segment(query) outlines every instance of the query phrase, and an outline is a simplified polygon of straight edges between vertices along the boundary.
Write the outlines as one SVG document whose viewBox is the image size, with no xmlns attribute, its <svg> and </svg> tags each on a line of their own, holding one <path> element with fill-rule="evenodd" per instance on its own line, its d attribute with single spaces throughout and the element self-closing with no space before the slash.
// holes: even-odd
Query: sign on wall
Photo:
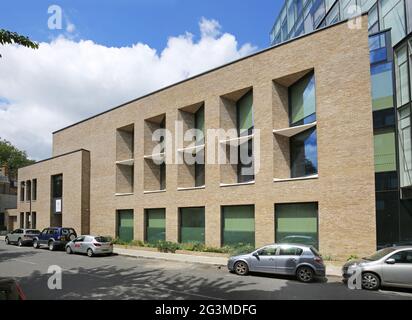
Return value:
<svg viewBox="0 0 412 320">
<path fill-rule="evenodd" d="M 61 213 L 62 211 L 62 200 L 60 199 L 56 199 L 55 202 L 55 213 Z"/>
</svg>

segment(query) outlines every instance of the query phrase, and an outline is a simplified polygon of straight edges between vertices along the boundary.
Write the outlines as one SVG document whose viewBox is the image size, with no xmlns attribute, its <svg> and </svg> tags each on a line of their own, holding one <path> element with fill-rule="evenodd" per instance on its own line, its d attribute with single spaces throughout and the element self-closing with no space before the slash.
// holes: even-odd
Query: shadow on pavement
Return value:
<svg viewBox="0 0 412 320">
<path fill-rule="evenodd" d="M 28 257 L 32 256 L 36 254 L 36 251 L 32 250 L 33 251 L 27 251 L 23 250 L 19 251 L 10 251 L 2 249 L 0 249 L 0 263 L 12 259 L 16 259 L 24 257 Z"/>
</svg>

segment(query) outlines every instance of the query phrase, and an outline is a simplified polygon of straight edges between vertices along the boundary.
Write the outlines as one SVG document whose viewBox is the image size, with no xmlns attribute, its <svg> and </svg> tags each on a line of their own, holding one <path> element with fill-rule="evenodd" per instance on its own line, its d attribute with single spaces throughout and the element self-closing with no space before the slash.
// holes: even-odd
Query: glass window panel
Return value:
<svg viewBox="0 0 412 320">
<path fill-rule="evenodd" d="M 199 132 L 196 138 L 196 145 L 203 145 L 204 143 L 204 137 L 205 133 L 204 128 L 205 123 L 204 122 L 204 107 L 202 106 L 195 114 L 195 129 L 202 131 L 200 132 L 202 133 Z"/>
<path fill-rule="evenodd" d="M 312 128 L 302 133 L 292 137 L 290 140 L 291 173 L 291 178 L 303 177 L 312 175 L 317 174 L 318 170 L 317 149 L 317 139 L 316 128 Z"/>
<path fill-rule="evenodd" d="M 294 0 L 288 0 L 288 13 L 287 17 L 288 21 L 288 31 L 289 33 L 292 29 L 294 25 L 295 21 L 295 7 Z"/>
<path fill-rule="evenodd" d="M 409 78 L 408 71 L 407 46 L 402 46 L 396 53 L 396 66 L 397 66 L 396 70 L 397 82 L 396 80 L 397 86 L 397 101 L 398 107 L 402 106 L 410 101 L 409 90 Z"/>
<path fill-rule="evenodd" d="M 325 0 L 326 10 L 327 11 L 330 9 L 336 0 Z"/>
<path fill-rule="evenodd" d="M 399 153 L 400 171 L 401 187 L 410 186 L 412 185 L 412 152 L 411 129 L 411 119 L 410 106 L 407 106 L 399 110 L 399 122 L 398 126 L 399 134 Z"/>
<path fill-rule="evenodd" d="M 238 124 L 239 136 L 246 136 L 252 134 L 252 130 L 254 125 L 253 122 L 253 93 L 254 92 L 250 91 L 245 95 L 237 102 Z"/>
<path fill-rule="evenodd" d="M 341 0 L 340 3 L 340 10 L 341 20 L 344 20 L 349 18 L 353 16 L 356 12 L 354 12 L 353 7 L 354 6 L 356 5 L 356 0 Z"/>
<path fill-rule="evenodd" d="M 392 131 L 388 132 L 378 133 L 374 135 L 375 165 L 375 172 L 379 172 L 396 171 L 396 162 L 395 133 Z"/>
<path fill-rule="evenodd" d="M 331 11 L 328 14 L 326 18 L 326 24 L 329 25 L 330 25 L 339 21 L 339 5 L 335 5 Z"/>
<path fill-rule="evenodd" d="M 406 244 L 410 245 L 412 241 L 412 200 L 403 200 L 401 201 L 400 202 L 400 239 L 401 243 L 399 244 Z"/>
<path fill-rule="evenodd" d="M 404 4 L 403 1 L 386 0 L 382 0 L 382 12 L 381 16 L 382 18 L 381 23 L 382 29 L 387 29 L 391 28 L 392 46 L 399 42 L 403 38 L 406 36 Z M 396 1 L 398 3 L 395 5 Z"/>
<path fill-rule="evenodd" d="M 318 247 L 318 203 L 304 203 L 302 204 L 278 204 L 275 206 L 276 228 L 276 232 L 275 236 L 276 242 L 298 243 L 312 245 Z"/>
<path fill-rule="evenodd" d="M 165 213 L 165 209 L 147 209 L 146 212 L 146 241 L 150 243 L 154 243 L 160 240 L 165 240 Z"/>
<path fill-rule="evenodd" d="M 119 210 L 118 213 L 118 231 L 117 229 L 119 239 L 126 242 L 132 241 L 134 237 L 134 225 L 133 210 Z"/>
<path fill-rule="evenodd" d="M 243 183 L 252 181 L 255 179 L 254 172 L 253 143 L 253 139 L 249 139 L 247 142 L 243 143 L 238 147 L 239 157 L 239 162 L 237 170 L 238 176 L 238 183 Z"/>
<path fill-rule="evenodd" d="M 408 34 L 412 32 L 412 2 L 410 1 L 406 1 L 406 5 L 407 25 Z"/>
<path fill-rule="evenodd" d="M 314 25 L 313 23 L 314 28 L 316 28 L 320 21 L 321 21 L 325 14 L 325 11 L 324 0 L 315 0 L 313 4 L 311 12 L 312 12 L 313 20 Z"/>
<path fill-rule="evenodd" d="M 290 87 L 289 91 L 290 93 L 290 118 L 291 125 L 299 125 L 307 123 L 306 119 L 310 116 L 316 112 L 315 82 L 315 78 L 313 73 L 309 74 L 311 75 L 306 76 Z"/>
<path fill-rule="evenodd" d="M 52 176 L 52 194 L 53 198 L 62 198 L 63 184 L 63 176 L 61 175 L 55 175 L 57 176 Z"/>
<path fill-rule="evenodd" d="M 362 0 L 361 3 L 361 8 L 362 12 L 366 12 L 375 4 L 377 0 Z M 369 13 L 370 15 L 370 12 Z"/>
<path fill-rule="evenodd" d="M 255 242 L 255 229 L 254 210 L 254 206 L 228 206 L 222 208 L 223 218 L 223 245 L 236 245 L 240 243 L 245 244 L 249 244 L 254 246 Z"/>
<path fill-rule="evenodd" d="M 376 5 L 369 11 L 368 18 L 368 27 L 369 29 L 378 22 L 378 14 L 377 5 Z"/>
<path fill-rule="evenodd" d="M 399 241 L 399 202 L 398 191 L 392 192 L 376 192 L 376 210 L 377 242 L 379 249 L 386 246 L 391 245 Z"/>
<path fill-rule="evenodd" d="M 384 64 L 375 65 L 371 66 L 371 76 L 372 98 L 373 111 L 385 109 L 393 107 L 393 88 L 392 67 L 392 63 L 388 63 Z"/>
<path fill-rule="evenodd" d="M 203 207 L 201 208 L 180 208 L 180 223 L 181 231 L 180 235 L 182 243 L 188 243 L 192 242 L 199 243 L 205 243 L 205 208 Z"/>
</svg>

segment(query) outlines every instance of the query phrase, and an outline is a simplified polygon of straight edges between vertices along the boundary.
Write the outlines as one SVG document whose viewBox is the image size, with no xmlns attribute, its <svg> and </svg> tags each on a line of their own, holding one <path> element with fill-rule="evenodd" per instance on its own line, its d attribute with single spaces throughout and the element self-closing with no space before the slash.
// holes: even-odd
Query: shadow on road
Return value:
<svg viewBox="0 0 412 320">
<path fill-rule="evenodd" d="M 12 251 L 1 249 L 0 250 L 0 262 L 4 262 L 11 259 L 16 259 L 26 257 L 30 257 L 38 253 L 35 252 L 37 251 L 23 251 L 25 250 L 17 251 Z"/>
</svg>

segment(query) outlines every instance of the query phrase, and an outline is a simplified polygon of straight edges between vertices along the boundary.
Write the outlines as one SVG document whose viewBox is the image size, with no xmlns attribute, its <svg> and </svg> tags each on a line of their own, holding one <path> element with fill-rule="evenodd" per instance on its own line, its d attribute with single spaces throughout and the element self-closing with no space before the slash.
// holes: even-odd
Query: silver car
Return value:
<svg viewBox="0 0 412 320">
<path fill-rule="evenodd" d="M 82 235 L 73 240 L 68 243 L 65 248 L 66 249 L 66 253 L 70 254 L 75 253 L 81 253 L 86 254 L 90 257 L 97 255 L 102 255 L 104 254 L 109 255 L 113 253 L 113 245 L 110 240 L 106 237 L 100 236 Z"/>
<path fill-rule="evenodd" d="M 294 275 L 299 280 L 303 282 L 310 282 L 316 277 L 324 277 L 326 269 L 322 259 L 317 250 L 312 246 L 292 244 L 272 244 L 256 250 L 252 253 L 229 258 L 228 267 L 230 271 L 242 276 L 252 272 L 256 272 L 269 273 L 283 275 Z"/>
<path fill-rule="evenodd" d="M 360 270 L 362 277 L 362 288 L 369 290 L 376 290 L 380 288 L 380 286 L 390 286 L 397 287 L 412 288 L 412 246 L 403 246 L 401 247 L 392 247 L 383 249 L 368 257 L 351 261 L 345 264 L 342 269 L 343 278 L 345 282 L 358 270 Z"/>
<path fill-rule="evenodd" d="M 32 244 L 33 240 L 33 238 L 39 235 L 40 231 L 39 230 L 31 229 L 27 229 L 19 228 L 6 235 L 5 240 L 6 244 L 17 244 L 18 246 L 22 246 L 28 244 Z"/>
</svg>

